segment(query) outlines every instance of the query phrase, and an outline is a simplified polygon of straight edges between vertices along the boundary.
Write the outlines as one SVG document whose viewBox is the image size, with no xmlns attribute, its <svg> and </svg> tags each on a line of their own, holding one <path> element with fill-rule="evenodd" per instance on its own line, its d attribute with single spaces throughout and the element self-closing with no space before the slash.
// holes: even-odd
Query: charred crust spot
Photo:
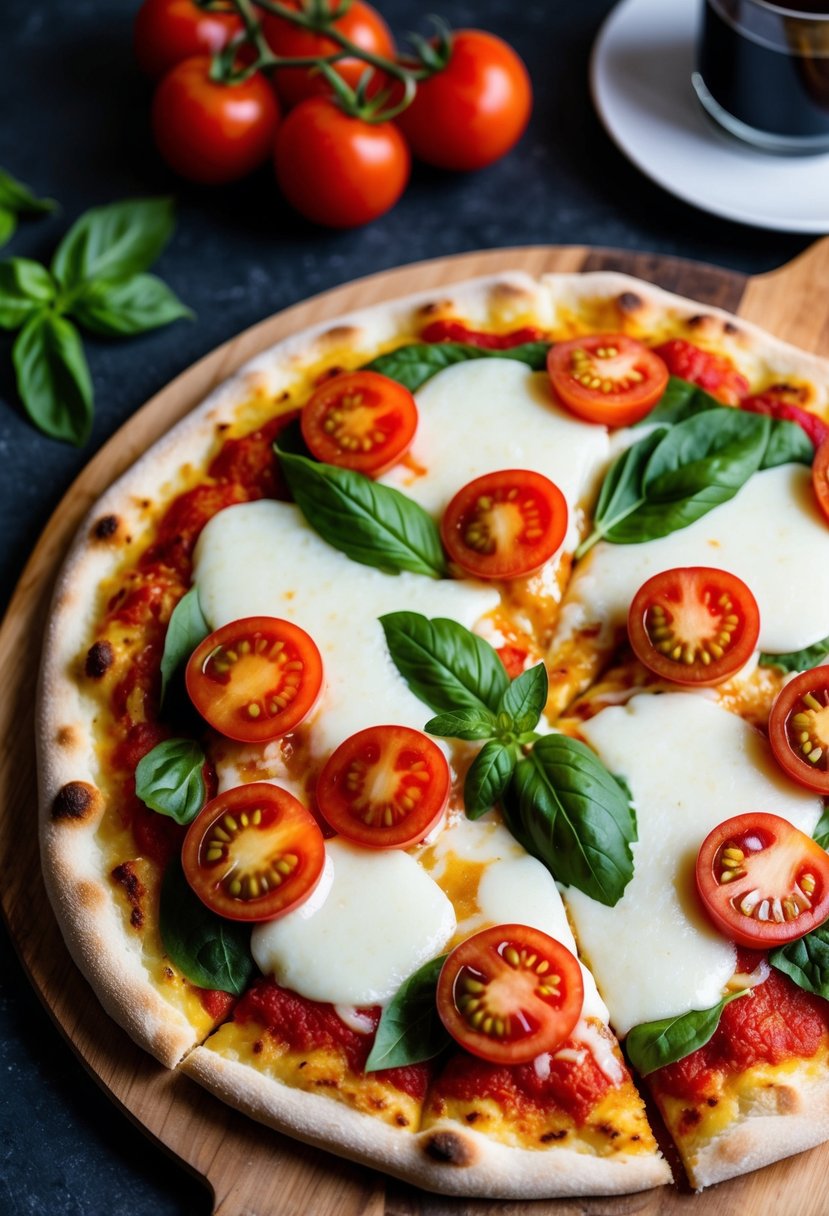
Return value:
<svg viewBox="0 0 829 1216">
<path fill-rule="evenodd" d="M 144 913 L 142 905 L 147 890 L 136 872 L 135 862 L 130 861 L 122 862 L 112 870 L 111 876 L 124 890 L 131 908 L 130 921 L 133 928 L 142 929 L 144 922 Z"/>
<path fill-rule="evenodd" d="M 51 812 L 53 820 L 61 820 L 82 821 L 91 817 L 102 807 L 103 799 L 99 790 L 88 783 L 80 781 L 73 781 L 63 786 L 54 799 Z"/>
<path fill-rule="evenodd" d="M 298 1065 L 298 1069 L 304 1069 L 307 1065 L 308 1061 L 306 1060 L 301 1060 Z"/>
<path fill-rule="evenodd" d="M 699 1124 L 702 1118 L 702 1114 L 698 1109 L 692 1108 L 686 1108 L 682 1111 L 681 1118 L 681 1124 L 682 1130 L 686 1132 L 695 1127 Z"/>
<path fill-rule="evenodd" d="M 164 972 L 165 978 L 171 981 L 175 978 L 175 973 L 171 967 L 165 965 Z"/>
<path fill-rule="evenodd" d="M 775 1087 L 776 1108 L 778 1113 L 782 1115 L 793 1114 L 797 1113 L 801 1107 L 798 1092 L 790 1086 L 782 1085 Z"/>
<path fill-rule="evenodd" d="M 686 323 L 689 328 L 694 329 L 706 325 L 709 320 L 708 314 L 695 314 L 687 319 Z"/>
<path fill-rule="evenodd" d="M 640 310 L 643 306 L 643 300 L 639 295 L 631 291 L 625 291 L 620 293 L 616 300 L 617 307 L 621 313 L 626 314 L 634 313 Z"/>
<path fill-rule="evenodd" d="M 369 1105 L 374 1109 L 378 1111 L 382 1111 L 386 1109 L 387 1103 L 385 1099 L 376 1097 L 371 1097 L 369 1100 Z"/>
<path fill-rule="evenodd" d="M 440 1131 L 429 1136 L 424 1145 L 424 1150 L 427 1156 L 437 1163 L 451 1165 L 457 1167 L 468 1167 L 474 1163 L 475 1155 L 471 1144 L 466 1141 L 463 1137 L 452 1131 Z"/>
<path fill-rule="evenodd" d="M 452 306 L 451 301 L 444 300 L 442 301 L 435 301 L 429 302 L 419 307 L 417 311 L 417 315 L 423 318 L 431 318 L 447 312 Z"/>
<path fill-rule="evenodd" d="M 253 1044 L 252 1049 L 255 1054 L 259 1054 L 263 1051 L 264 1047 L 264 1043 L 262 1039 L 257 1039 Z"/>
<path fill-rule="evenodd" d="M 101 679 L 114 663 L 115 655 L 111 644 L 107 641 L 96 641 L 90 648 L 86 657 L 84 670 L 87 677 L 91 679 Z"/>
<path fill-rule="evenodd" d="M 719 1099 L 715 1097 L 709 1097 L 707 1100 L 707 1105 L 712 1108 L 718 1106 Z"/>
<path fill-rule="evenodd" d="M 327 345 L 354 344 L 355 340 L 361 336 L 361 332 L 357 327 L 340 325 L 324 332 L 320 337 L 319 341 L 323 344 Z"/>
<path fill-rule="evenodd" d="M 633 1142 L 639 1142 L 641 1139 L 641 1135 L 637 1133 L 630 1136 L 630 1140 Z"/>
<path fill-rule="evenodd" d="M 231 424 L 227 422 L 220 422 L 222 423 L 217 423 L 216 428 L 217 432 L 223 433 L 229 429 Z"/>
<path fill-rule="evenodd" d="M 739 327 L 730 321 L 725 321 L 723 327 L 723 333 L 730 335 L 735 335 L 740 332 Z"/>
<path fill-rule="evenodd" d="M 112 514 L 101 517 L 93 526 L 92 531 L 92 536 L 95 540 L 102 541 L 110 540 L 117 533 L 119 525 L 119 520 L 117 515 Z"/>
<path fill-rule="evenodd" d="M 56 732 L 55 739 L 57 745 L 63 748 L 69 748 L 75 745 L 78 739 L 78 734 L 76 730 L 73 726 L 69 725 L 60 727 Z"/>
<path fill-rule="evenodd" d="M 314 1083 L 317 1087 L 328 1088 L 337 1088 L 337 1080 L 330 1078 L 319 1078 L 314 1081 Z"/>
<path fill-rule="evenodd" d="M 531 295 L 526 288 L 517 284 L 505 281 L 495 283 L 490 292 L 491 298 L 497 301 L 510 301 L 532 299 Z"/>
<path fill-rule="evenodd" d="M 347 370 L 340 365 L 333 365 L 323 370 L 316 378 L 313 386 L 318 387 L 337 377 Z"/>
<path fill-rule="evenodd" d="M 467 1113 L 465 1117 L 467 1122 L 470 1124 L 474 1124 L 480 1117 L 480 1112 L 474 1111 Z"/>
<path fill-rule="evenodd" d="M 406 1127 L 409 1125 L 409 1121 L 407 1117 L 399 1112 L 395 1116 L 395 1122 L 397 1126 L 402 1127 Z"/>
<path fill-rule="evenodd" d="M 551 1130 L 542 1134 L 539 1138 L 541 1143 L 545 1144 L 564 1139 L 568 1133 L 566 1129 L 559 1129 L 557 1130 Z"/>
<path fill-rule="evenodd" d="M 275 403 L 282 403 L 290 399 L 290 392 L 287 390 L 283 390 L 273 398 Z"/>
<path fill-rule="evenodd" d="M 611 1124 L 605 1123 L 601 1123 L 596 1127 L 599 1133 L 611 1139 L 615 1139 L 619 1137 L 620 1133 L 618 1129 L 614 1128 Z"/>
</svg>

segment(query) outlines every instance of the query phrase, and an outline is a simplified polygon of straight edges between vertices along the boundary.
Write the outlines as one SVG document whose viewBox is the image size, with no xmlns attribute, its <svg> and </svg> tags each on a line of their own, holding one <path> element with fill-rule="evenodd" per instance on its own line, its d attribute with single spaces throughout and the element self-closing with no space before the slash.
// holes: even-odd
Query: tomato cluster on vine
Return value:
<svg viewBox="0 0 829 1216">
<path fill-rule="evenodd" d="M 163 158 L 176 173 L 195 182 L 213 185 L 242 179 L 271 159 L 280 190 L 295 209 L 313 222 L 341 229 L 365 224 L 390 209 L 400 199 L 410 178 L 412 157 L 447 170 L 477 170 L 494 162 L 511 149 L 526 128 L 533 103 L 528 71 L 514 50 L 500 38 L 480 30 L 450 31 L 439 22 L 434 39 L 412 36 L 414 53 L 401 55 L 381 14 L 362 0 L 143 0 L 135 22 L 135 49 L 140 69 L 157 80 L 152 108 L 153 137 Z"/>
</svg>

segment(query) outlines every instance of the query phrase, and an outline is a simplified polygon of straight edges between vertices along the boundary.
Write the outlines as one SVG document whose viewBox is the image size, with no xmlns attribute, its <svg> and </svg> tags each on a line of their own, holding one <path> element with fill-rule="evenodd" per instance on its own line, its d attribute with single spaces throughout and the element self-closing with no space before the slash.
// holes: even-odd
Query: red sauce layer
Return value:
<svg viewBox="0 0 829 1216">
<path fill-rule="evenodd" d="M 497 334 L 474 330 L 457 321 L 449 320 L 438 320 L 427 325 L 420 335 L 423 342 L 457 342 L 477 346 L 483 349 L 505 350 L 522 344 L 544 340 L 544 332 L 535 327 L 526 326 L 507 333 Z"/>
</svg>

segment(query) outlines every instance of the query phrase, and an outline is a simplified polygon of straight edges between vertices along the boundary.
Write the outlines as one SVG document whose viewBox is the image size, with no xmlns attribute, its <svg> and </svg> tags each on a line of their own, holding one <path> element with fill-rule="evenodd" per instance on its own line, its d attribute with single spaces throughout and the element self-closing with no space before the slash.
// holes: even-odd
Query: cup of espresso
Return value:
<svg viewBox="0 0 829 1216">
<path fill-rule="evenodd" d="M 704 109 L 721 127 L 740 139 L 766 151 L 793 154 L 814 153 L 829 150 L 829 0 L 794 0 L 790 3 L 772 3 L 767 0 L 704 0 L 693 86 Z"/>
</svg>

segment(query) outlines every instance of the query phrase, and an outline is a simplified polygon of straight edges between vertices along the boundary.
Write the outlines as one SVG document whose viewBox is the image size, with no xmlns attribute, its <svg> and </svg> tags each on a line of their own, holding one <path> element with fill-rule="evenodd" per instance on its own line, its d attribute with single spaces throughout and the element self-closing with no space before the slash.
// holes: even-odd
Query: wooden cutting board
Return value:
<svg viewBox="0 0 829 1216">
<path fill-rule="evenodd" d="M 455 1200 L 434 1196 L 284 1138 L 230 1110 L 185 1077 L 163 1069 L 139 1049 L 107 1017 L 69 958 L 42 884 L 34 825 L 36 800 L 33 737 L 33 656 L 38 654 L 54 576 L 80 520 L 102 491 L 164 432 L 244 362 L 287 335 L 361 307 L 473 277 L 517 268 L 528 272 L 622 270 L 704 303 L 719 305 L 808 350 L 829 355 L 829 237 L 780 270 L 753 278 L 673 258 L 575 247 L 537 247 L 475 253 L 413 265 L 345 285 L 274 316 L 233 339 L 181 375 L 134 416 L 93 459 L 68 492 L 49 523 L 23 573 L 0 632 L 0 659 L 5 695 L 0 710 L 0 896 L 10 932 L 32 982 L 58 1026 L 85 1065 L 123 1111 L 213 1190 L 216 1212 L 226 1216 L 510 1216 L 621 1216 L 636 1213 L 646 1216 L 736 1216 L 763 1211 L 779 1216 L 823 1216 L 829 1209 L 824 1180 L 829 1166 L 829 1145 L 697 1195 L 669 1188 L 621 1198 L 527 1203 Z"/>
</svg>

